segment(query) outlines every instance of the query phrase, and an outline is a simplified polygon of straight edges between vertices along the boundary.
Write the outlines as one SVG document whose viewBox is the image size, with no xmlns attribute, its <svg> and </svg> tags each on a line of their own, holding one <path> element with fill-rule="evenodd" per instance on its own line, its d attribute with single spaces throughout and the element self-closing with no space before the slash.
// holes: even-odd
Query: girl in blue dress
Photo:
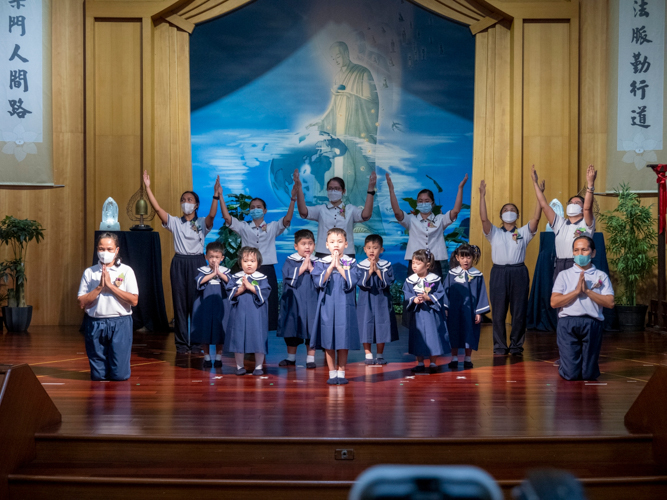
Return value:
<svg viewBox="0 0 667 500">
<path fill-rule="evenodd" d="M 198 269 L 199 273 L 196 278 L 198 295 L 194 303 L 190 335 L 191 341 L 200 344 L 204 347 L 205 354 L 202 366 L 205 369 L 213 367 L 222 368 L 222 352 L 225 339 L 225 325 L 228 319 L 230 305 L 225 285 L 229 282 L 230 270 L 220 264 L 224 259 L 224 250 L 222 244 L 218 242 L 210 242 L 206 248 L 206 258 L 209 266 L 203 266 Z M 209 345 L 216 345 L 216 362 L 212 363 L 209 352 Z"/>
<path fill-rule="evenodd" d="M 429 371 L 434 374 L 437 370 L 437 357 L 445 354 L 449 349 L 447 327 L 443 314 L 443 306 L 444 292 L 440 277 L 431 271 L 435 264 L 435 257 L 427 250 L 418 250 L 412 254 L 412 269 L 414 273 L 406 279 L 403 287 L 404 297 L 404 309 L 412 312 L 409 324 L 409 353 L 416 356 L 418 364 L 411 371 L 415 373 L 421 373 L 426 371 L 425 360 L 429 363 Z"/>
<path fill-rule="evenodd" d="M 310 345 L 311 349 L 324 348 L 329 371 L 328 385 L 343 385 L 349 383 L 345 376 L 345 370 L 349 349 L 358 350 L 360 346 L 359 333 L 356 314 L 356 300 L 357 266 L 355 259 L 344 254 L 348 244 L 345 231 L 339 228 L 333 228 L 328 231 L 325 247 L 332 253 L 315 262 L 311 275 L 314 283 L 319 292 L 318 303 Z M 336 353 L 339 359 L 336 364 Z"/>
<path fill-rule="evenodd" d="M 490 311 L 484 278 L 481 272 L 472 266 L 478 262 L 481 255 L 480 248 L 474 245 L 462 244 L 453 252 L 450 263 L 450 270 L 443 280 L 448 329 L 452 355 L 452 359 L 449 365 L 450 369 L 458 369 L 458 353 L 460 348 L 465 348 L 464 369 L 474 368 L 471 358 L 471 350 L 478 350 L 481 327 L 481 314 Z"/>
<path fill-rule="evenodd" d="M 243 247 L 239 252 L 239 259 L 242 270 L 232 276 L 226 286 L 231 304 L 227 332 L 226 350 L 235 354 L 235 359 L 237 368 L 235 373 L 240 376 L 247 374 L 244 365 L 244 353 L 255 353 L 255 367 L 252 373 L 255 376 L 264 375 L 263 363 L 268 350 L 268 300 L 271 288 L 265 275 L 256 270 L 262 265 L 262 256 L 257 248 L 249 247 Z"/>
</svg>

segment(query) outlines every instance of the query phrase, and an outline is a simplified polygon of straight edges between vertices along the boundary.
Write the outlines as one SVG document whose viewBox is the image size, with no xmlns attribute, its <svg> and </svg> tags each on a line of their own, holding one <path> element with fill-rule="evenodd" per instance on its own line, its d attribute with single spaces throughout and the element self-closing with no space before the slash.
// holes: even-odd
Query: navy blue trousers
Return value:
<svg viewBox="0 0 667 500">
<path fill-rule="evenodd" d="M 526 329 L 526 318 L 530 284 L 528 270 L 524 263 L 513 265 L 493 265 L 490 275 L 489 294 L 492 315 L 493 329 L 494 354 L 506 354 L 508 350 L 512 353 L 522 353 Z M 510 336 L 510 347 L 507 346 L 506 319 L 508 307 L 512 316 L 512 326 Z"/>
<path fill-rule="evenodd" d="M 598 362 L 601 348 L 603 325 L 603 321 L 587 316 L 579 317 L 563 317 L 558 319 L 557 334 L 557 340 L 560 356 L 559 374 L 566 380 L 596 380 L 600 374 Z"/>
<path fill-rule="evenodd" d="M 91 380 L 97 381 L 102 380 L 120 381 L 129 379 L 131 374 L 130 361 L 133 333 L 133 326 L 132 315 L 107 318 L 93 318 L 86 315 L 85 322 L 85 345 L 91 371 Z"/>
<path fill-rule="evenodd" d="M 184 348 L 189 349 L 191 346 L 188 320 L 191 316 L 193 311 L 194 302 L 197 296 L 197 289 L 196 280 L 198 273 L 198 268 L 208 265 L 203 254 L 191 255 L 184 255 L 176 254 L 172 260 L 170 270 L 170 277 L 171 281 L 175 323 L 174 328 L 175 344 L 177 348 Z"/>
</svg>

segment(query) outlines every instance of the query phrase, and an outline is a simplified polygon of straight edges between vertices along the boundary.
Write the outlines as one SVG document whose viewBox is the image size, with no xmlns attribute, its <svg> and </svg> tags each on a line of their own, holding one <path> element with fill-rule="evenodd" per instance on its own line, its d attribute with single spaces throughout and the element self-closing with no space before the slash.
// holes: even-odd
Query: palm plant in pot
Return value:
<svg viewBox="0 0 667 500">
<path fill-rule="evenodd" d="M 600 220 L 604 223 L 608 235 L 607 251 L 611 257 L 609 264 L 616 272 L 616 280 L 620 285 L 621 293 L 616 292 L 616 309 L 619 321 L 619 325 L 622 330 L 644 330 L 648 305 L 636 304 L 637 286 L 643 279 L 650 277 L 657 262 L 656 252 L 657 233 L 651 207 L 640 205 L 639 196 L 631 191 L 629 185 L 623 183 L 615 191 L 618 197 L 618 205 L 615 209 L 599 215 Z"/>
<path fill-rule="evenodd" d="M 25 299 L 25 285 L 26 281 L 25 262 L 28 245 L 34 239 L 38 244 L 43 238 L 43 228 L 39 222 L 27 219 L 21 220 L 9 215 L 0 221 L 0 244 L 4 244 L 11 248 L 13 258 L 0 263 L 0 279 L 9 284 L 11 279 L 11 287 L 7 287 L 7 306 L 2 308 L 4 321 L 8 331 L 15 332 L 26 331 L 29 326 L 32 315 L 32 306 L 27 305 Z"/>
</svg>

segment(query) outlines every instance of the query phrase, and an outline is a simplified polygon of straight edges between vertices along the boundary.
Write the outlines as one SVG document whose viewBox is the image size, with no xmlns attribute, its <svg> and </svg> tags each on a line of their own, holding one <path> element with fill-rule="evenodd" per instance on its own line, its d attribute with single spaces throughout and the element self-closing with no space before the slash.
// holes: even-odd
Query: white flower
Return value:
<svg viewBox="0 0 667 500">
<path fill-rule="evenodd" d="M 645 167 L 649 163 L 653 163 L 657 162 L 657 158 L 656 154 L 653 150 L 656 146 L 656 140 L 646 140 L 642 133 L 637 133 L 632 141 L 623 141 L 623 147 L 626 152 L 623 158 L 623 162 L 628 163 L 634 163 L 638 171 Z"/>
<path fill-rule="evenodd" d="M 22 125 L 18 125 L 13 130 L 13 132 L 2 132 L 3 139 L 6 143 L 1 151 L 6 154 L 13 154 L 16 158 L 20 162 L 25 158 L 27 154 L 37 154 L 37 149 L 33 141 L 37 138 L 37 133 L 30 131 L 25 131 Z"/>
</svg>

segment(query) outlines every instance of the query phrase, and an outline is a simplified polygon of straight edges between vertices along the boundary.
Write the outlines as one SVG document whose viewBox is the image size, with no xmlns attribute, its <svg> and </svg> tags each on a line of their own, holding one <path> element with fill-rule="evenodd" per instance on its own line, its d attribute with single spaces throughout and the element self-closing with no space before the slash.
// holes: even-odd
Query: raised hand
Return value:
<svg viewBox="0 0 667 500">
<path fill-rule="evenodd" d="M 467 173 L 464 177 L 464 179 L 460 182 L 459 187 L 459 189 L 462 189 L 466 183 L 468 179 L 468 175 Z"/>
<path fill-rule="evenodd" d="M 148 170 L 144 170 L 143 175 L 143 181 L 146 188 L 150 188 L 150 183 L 151 183 L 149 175 L 147 171 Z"/>
<path fill-rule="evenodd" d="M 214 185 L 214 195 L 220 197 L 222 196 L 223 192 L 222 186 L 221 186 L 219 178 L 219 174 L 216 179 L 216 181 Z"/>
<path fill-rule="evenodd" d="M 582 271 L 580 274 L 579 279 L 577 285 L 577 287 L 580 293 L 584 294 L 587 290 L 587 286 L 585 280 L 585 273 L 582 269 Z"/>
<path fill-rule="evenodd" d="M 485 180 L 481 180 L 479 190 L 481 197 L 485 197 L 486 193 L 486 185 Z"/>
<path fill-rule="evenodd" d="M 376 186 L 377 180 L 377 176 L 376 171 L 372 172 L 369 178 L 368 189 L 370 192 L 374 191 Z"/>
<path fill-rule="evenodd" d="M 537 172 L 536 171 L 534 163 L 531 167 L 531 179 L 532 179 L 534 183 L 539 185 L 539 181 Z"/>
<path fill-rule="evenodd" d="M 297 185 L 296 183 L 295 183 L 291 191 L 291 199 L 292 201 L 296 201 L 298 192 Z"/>
<path fill-rule="evenodd" d="M 390 192 L 393 192 L 394 190 L 394 186 L 389 173 L 387 172 L 385 176 L 388 188 Z"/>
<path fill-rule="evenodd" d="M 293 173 L 294 187 L 300 190 L 302 186 L 302 185 L 299 174 L 299 170 L 297 169 L 295 169 Z"/>
<path fill-rule="evenodd" d="M 597 176 L 597 172 L 592 164 L 590 164 L 587 169 L 586 176 L 587 182 L 587 186 L 590 188 L 594 187 L 594 184 Z"/>
<path fill-rule="evenodd" d="M 252 293 L 256 293 L 256 288 L 248 281 L 247 276 L 248 275 L 244 275 L 243 280 L 243 284 L 246 290 L 250 291 Z"/>
<path fill-rule="evenodd" d="M 102 265 L 101 277 L 100 279 L 99 288 L 103 290 L 106 286 L 106 279 L 105 270 L 106 266 L 104 265 Z"/>
<path fill-rule="evenodd" d="M 105 284 L 105 288 L 110 288 L 113 282 L 111 279 L 108 269 L 105 265 L 102 272 L 103 272 Z"/>
</svg>

